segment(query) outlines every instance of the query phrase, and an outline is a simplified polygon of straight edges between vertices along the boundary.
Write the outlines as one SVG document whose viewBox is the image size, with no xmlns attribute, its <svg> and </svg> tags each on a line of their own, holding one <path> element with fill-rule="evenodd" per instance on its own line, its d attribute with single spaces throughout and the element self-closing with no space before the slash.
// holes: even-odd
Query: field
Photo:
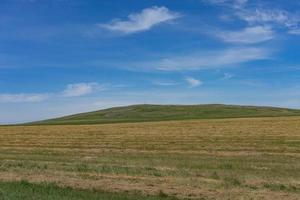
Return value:
<svg viewBox="0 0 300 200">
<path fill-rule="evenodd" d="M 15 200 L 141 200 L 139 199 L 148 200 L 174 200 L 174 198 L 163 196 L 143 196 L 138 194 L 116 193 L 106 192 L 92 191 L 77 189 L 73 189 L 69 187 L 58 187 L 57 185 L 50 183 L 44 183 L 40 184 L 30 183 L 23 180 L 19 182 L 0 182 L 0 199 Z"/>
<path fill-rule="evenodd" d="M 274 117 L 270 118 L 213 119 L 155 122 L 85 125 L 2 126 L 0 131 L 0 199 L 16 191 L 24 195 L 29 195 L 34 191 L 37 196 L 46 193 L 53 192 L 53 196 L 46 199 L 148 199 L 142 196 L 150 196 L 149 199 L 166 199 L 174 197 L 180 199 L 294 199 L 300 199 L 300 117 Z M 27 199 L 15 197 L 5 199 Z M 76 195 L 62 198 L 62 195 L 72 195 Z M 45 184 L 53 183 L 59 187 Z"/>
</svg>

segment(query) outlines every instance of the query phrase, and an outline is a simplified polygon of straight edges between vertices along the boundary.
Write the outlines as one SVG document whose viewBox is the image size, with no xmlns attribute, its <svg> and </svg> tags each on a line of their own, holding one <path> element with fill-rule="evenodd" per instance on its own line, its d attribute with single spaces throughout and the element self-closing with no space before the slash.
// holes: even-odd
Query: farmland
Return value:
<svg viewBox="0 0 300 200">
<path fill-rule="evenodd" d="M 50 191 L 58 191 L 58 196 L 65 187 L 71 194 L 82 195 L 89 194 L 91 199 L 141 199 L 141 196 L 149 196 L 149 199 L 166 199 L 170 198 L 189 199 L 299 199 L 300 193 L 300 116 L 284 117 L 220 119 L 211 119 L 153 122 L 100 124 L 96 125 L 51 125 L 29 126 L 6 126 L 0 127 L 0 189 L 2 195 L 11 194 L 12 188 L 20 188 L 21 193 L 30 193 L 28 187 L 38 187 L 37 191 L 45 192 L 48 183 L 58 185 L 53 187 Z M 21 180 L 26 181 L 25 187 Z"/>
</svg>

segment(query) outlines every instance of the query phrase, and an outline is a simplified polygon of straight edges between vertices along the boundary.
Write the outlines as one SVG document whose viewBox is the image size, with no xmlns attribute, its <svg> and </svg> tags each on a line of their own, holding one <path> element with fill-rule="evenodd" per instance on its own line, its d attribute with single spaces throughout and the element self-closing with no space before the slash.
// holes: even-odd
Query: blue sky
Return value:
<svg viewBox="0 0 300 200">
<path fill-rule="evenodd" d="M 280 0 L 118 0 L 1 0 L 0 8 L 0 124 L 8 123 L 25 122 L 115 106 L 144 103 L 167 104 L 193 104 L 216 103 L 252 105 L 264 105 L 296 108 L 300 108 L 300 1 Z"/>
</svg>

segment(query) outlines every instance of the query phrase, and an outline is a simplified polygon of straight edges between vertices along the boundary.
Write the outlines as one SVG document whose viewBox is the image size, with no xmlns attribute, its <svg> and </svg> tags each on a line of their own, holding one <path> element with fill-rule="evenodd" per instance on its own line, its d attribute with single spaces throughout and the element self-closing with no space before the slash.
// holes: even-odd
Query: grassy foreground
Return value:
<svg viewBox="0 0 300 200">
<path fill-rule="evenodd" d="M 166 197 L 161 194 L 161 196 L 153 197 L 155 196 L 144 196 L 136 194 L 135 195 L 131 195 L 124 193 L 112 193 L 95 191 L 81 190 L 77 190 L 67 187 L 62 188 L 57 186 L 53 184 L 46 184 L 44 183 L 40 184 L 36 184 L 30 183 L 26 181 L 21 181 L 19 182 L 0 182 L 0 200 L 142 200 L 140 199 L 147 200 L 174 200 L 174 198 L 170 198 Z"/>
<path fill-rule="evenodd" d="M 75 124 L 102 124 L 107 123 L 130 122 L 162 121 L 171 120 L 205 119 L 239 118 L 244 117 L 269 117 L 292 116 L 300 116 L 300 110 L 287 109 L 281 108 L 267 107 L 245 106 L 224 105 L 212 104 L 210 105 L 137 105 L 121 107 L 117 107 L 98 111 L 73 115 L 60 118 L 31 123 L 29 124 L 40 124 L 49 125 L 54 124 L 58 125 Z"/>
<path fill-rule="evenodd" d="M 137 194 L 157 196 L 161 195 L 183 199 L 228 199 L 245 200 L 249 199 L 295 200 L 299 199 L 300 193 L 300 117 L 275 117 L 271 118 L 255 118 L 233 119 L 172 121 L 161 122 L 131 123 L 92 125 L 10 126 L 0 127 L 0 181 L 14 181 L 25 180 L 36 183 L 54 183 L 62 187 L 71 187 L 77 189 L 85 189 L 123 194 L 128 193 L 133 195 Z"/>
</svg>

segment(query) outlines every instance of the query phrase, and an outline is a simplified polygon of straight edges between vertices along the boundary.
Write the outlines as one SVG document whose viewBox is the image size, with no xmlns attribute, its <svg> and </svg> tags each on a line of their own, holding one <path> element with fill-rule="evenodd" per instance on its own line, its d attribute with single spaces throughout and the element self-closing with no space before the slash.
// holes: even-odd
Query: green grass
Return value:
<svg viewBox="0 0 300 200">
<path fill-rule="evenodd" d="M 74 125 L 79 124 L 99 124 L 108 123 L 131 122 L 161 121 L 172 120 L 202 119 L 215 119 L 230 118 L 253 117 L 268 117 L 291 116 L 300 116 L 300 110 L 286 109 L 282 108 L 247 106 L 241 106 L 212 104 L 210 105 L 137 105 L 122 107 L 117 107 L 98 111 L 78 114 L 59 118 L 42 121 L 31 123 L 28 124 L 33 125 L 43 125 L 41 124 L 49 125 L 53 124 L 60 125 L 70 124 Z"/>
<path fill-rule="evenodd" d="M 78 190 L 67 187 L 59 187 L 54 184 L 44 183 L 38 184 L 30 183 L 26 181 L 21 181 L 19 182 L 0 182 L 0 200 L 141 200 L 139 199 L 148 200 L 174 200 L 174 198 L 170 197 L 164 193 L 159 193 L 159 196 L 143 196 L 139 194 L 116 193 L 100 192 L 101 191 Z"/>
</svg>

